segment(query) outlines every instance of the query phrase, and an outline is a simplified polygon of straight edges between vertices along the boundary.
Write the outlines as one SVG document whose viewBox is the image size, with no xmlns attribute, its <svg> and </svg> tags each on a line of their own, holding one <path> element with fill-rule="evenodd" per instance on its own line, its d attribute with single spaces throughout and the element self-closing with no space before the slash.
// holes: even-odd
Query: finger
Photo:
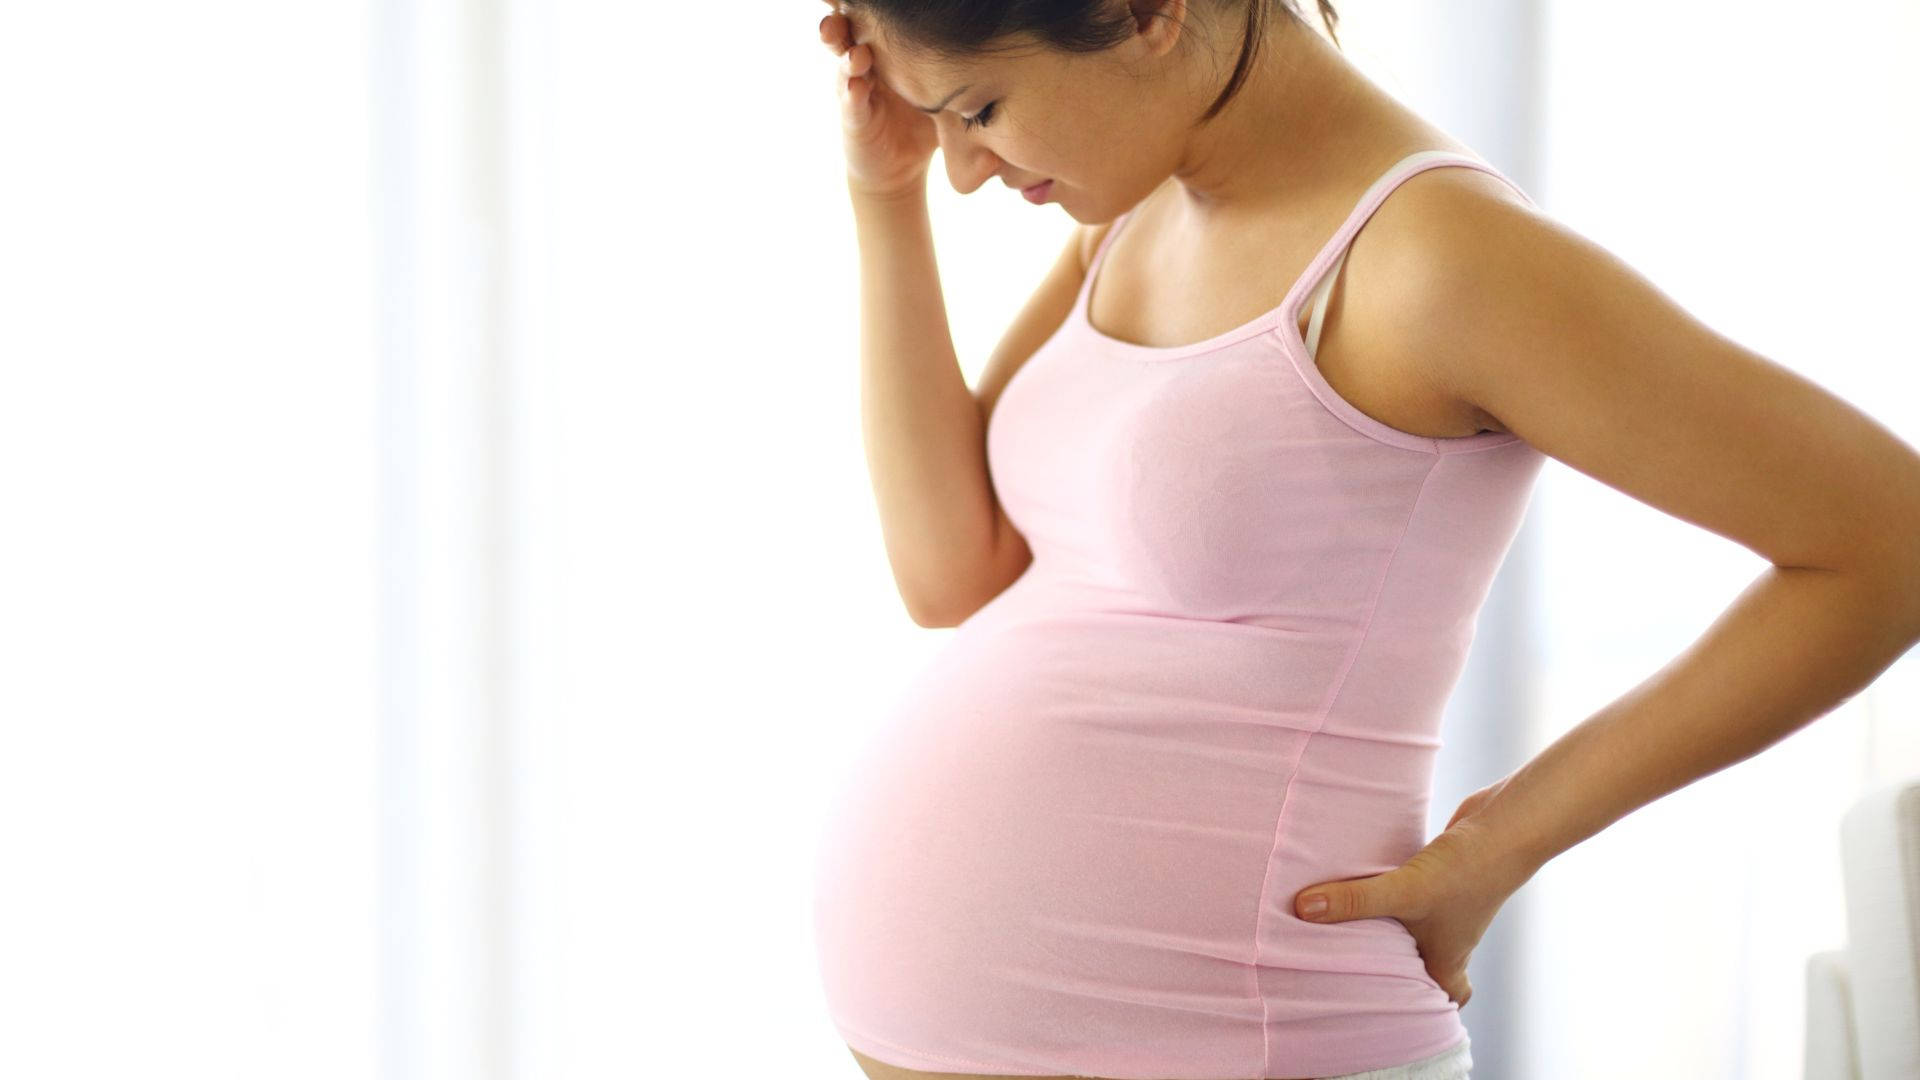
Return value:
<svg viewBox="0 0 1920 1080">
<path fill-rule="evenodd" d="M 1302 890 L 1295 898 L 1296 915 L 1315 922 L 1336 922 L 1362 918 L 1390 916 L 1398 913 L 1400 896 L 1399 879 L 1390 872 L 1372 878 L 1322 884 Z M 1316 910 L 1312 902 L 1318 896 L 1326 899 L 1324 910 Z"/>
<path fill-rule="evenodd" d="M 871 96 L 872 92 L 871 84 L 865 78 L 855 78 L 852 89 L 854 96 L 854 120 L 857 125 L 865 126 L 870 121 L 872 114 Z"/>
<path fill-rule="evenodd" d="M 1458 1005 L 1464 1005 L 1466 999 L 1471 996 L 1472 987 L 1466 971 L 1464 967 L 1450 971 L 1436 970 L 1430 966 L 1429 973 L 1446 993 L 1450 1001 Z"/>
<path fill-rule="evenodd" d="M 854 44 L 852 22 L 846 16 L 834 13 L 830 13 L 823 17 L 819 25 L 819 37 L 838 53 L 844 53 Z"/>
<path fill-rule="evenodd" d="M 842 91 L 846 104 L 846 123 L 854 129 L 866 125 L 870 115 L 870 97 L 871 87 L 867 80 L 855 76 L 842 79 Z"/>
</svg>

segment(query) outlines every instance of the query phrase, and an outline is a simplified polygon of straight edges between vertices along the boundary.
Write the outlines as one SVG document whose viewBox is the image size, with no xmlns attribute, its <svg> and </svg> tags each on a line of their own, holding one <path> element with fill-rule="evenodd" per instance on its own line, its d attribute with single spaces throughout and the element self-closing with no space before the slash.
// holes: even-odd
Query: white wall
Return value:
<svg viewBox="0 0 1920 1080">
<path fill-rule="evenodd" d="M 378 454 L 367 121 L 368 13 L 355 7 L 190 0 L 163 4 L 81 1 L 0 8 L 0 637 L 0 1075 L 14 1078 L 371 1077 L 377 1058 L 379 585 Z"/>
<path fill-rule="evenodd" d="M 1793 3 L 1684 3 L 1640 11 L 1568 2 L 1549 8 L 1541 188 L 1549 212 L 1623 257 L 1713 328 L 1828 387 L 1911 442 L 1920 442 L 1920 398 L 1904 314 L 1920 280 L 1909 254 L 1920 238 L 1913 198 L 1920 159 L 1919 91 L 1909 58 L 1920 38 L 1913 4 L 1882 2 L 1829 10 Z M 1530 1057 L 1524 1075 L 1783 1078 L 1799 1076 L 1805 956 L 1844 941 L 1837 842 L 1839 815 L 1868 785 L 1920 771 L 1911 736 L 1919 710 L 1912 653 L 1872 689 L 1773 748 L 1648 806 L 1553 863 L 1529 886 L 1537 891 Z M 1636 684 L 1689 645 L 1766 564 L 1744 548 L 1659 513 L 1566 467 L 1552 467 L 1540 488 L 1540 607 L 1547 619 L 1536 738 L 1543 743 Z"/>
</svg>

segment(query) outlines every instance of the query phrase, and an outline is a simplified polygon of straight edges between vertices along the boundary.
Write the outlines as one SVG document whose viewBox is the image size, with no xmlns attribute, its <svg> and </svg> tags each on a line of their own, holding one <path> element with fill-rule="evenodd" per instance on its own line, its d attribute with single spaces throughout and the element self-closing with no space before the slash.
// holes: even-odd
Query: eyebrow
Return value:
<svg viewBox="0 0 1920 1080">
<path fill-rule="evenodd" d="M 919 110 L 926 113 L 937 113 L 945 109 L 947 105 L 962 93 L 971 88 L 971 83 L 955 90 L 937 105 L 933 107 L 915 106 Z"/>
</svg>

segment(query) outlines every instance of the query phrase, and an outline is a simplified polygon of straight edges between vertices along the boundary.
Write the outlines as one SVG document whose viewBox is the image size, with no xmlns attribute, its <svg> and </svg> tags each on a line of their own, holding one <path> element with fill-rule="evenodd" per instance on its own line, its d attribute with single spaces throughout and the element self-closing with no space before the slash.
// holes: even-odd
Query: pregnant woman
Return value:
<svg viewBox="0 0 1920 1080">
<path fill-rule="evenodd" d="M 1365 79 L 1300 12 L 1272 0 L 838 0 L 819 32 L 835 55 L 849 189 L 862 259 L 862 401 L 869 466 L 901 599 L 920 625 L 958 628 L 851 769 L 820 841 L 813 915 L 827 1005 L 860 1068 L 877 1080 L 1002 1076 L 1177 1080 L 1467 1077 L 1467 958 L 1503 903 L 1548 860 L 1642 804 L 1761 750 L 1854 694 L 1920 638 L 1920 455 L 1834 396 L 1703 326 L 1618 260 L 1554 222 L 1497 170 Z M 1548 456 L 1757 551 L 1775 564 L 1686 656 L 1460 807 L 1439 837 L 1423 839 L 1442 709 L 1464 666 L 1480 609 Z M 994 180 L 1081 223 L 971 389 L 961 375 L 943 308 L 924 188 L 935 148 L 960 193 Z"/>
</svg>

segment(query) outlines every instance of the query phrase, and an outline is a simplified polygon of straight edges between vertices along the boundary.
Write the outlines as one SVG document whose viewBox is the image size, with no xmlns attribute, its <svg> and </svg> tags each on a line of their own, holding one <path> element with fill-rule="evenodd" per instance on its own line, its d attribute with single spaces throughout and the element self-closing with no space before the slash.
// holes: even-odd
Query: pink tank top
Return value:
<svg viewBox="0 0 1920 1080">
<path fill-rule="evenodd" d="M 940 1072 L 1123 1078 L 1320 1077 L 1415 1062 L 1466 1040 L 1458 1009 L 1426 971 L 1410 933 L 1390 917 L 1312 925 L 1293 915 L 1293 896 L 1311 883 L 1386 873 L 1423 847 L 1442 710 L 1464 666 L 1482 602 L 1519 526 L 1544 455 L 1511 433 L 1436 439 L 1393 429 L 1343 400 L 1321 376 L 1297 327 L 1300 307 L 1334 275 L 1352 237 L 1401 181 L 1429 167 L 1494 168 L 1452 151 L 1420 151 L 1396 163 L 1372 185 L 1274 311 L 1204 341 L 1165 349 L 1118 341 L 1090 325 L 1087 302 L 1124 215 L 1103 239 L 1071 315 L 1004 388 L 987 432 L 988 463 L 999 501 L 1035 555 L 1024 575 L 957 628 L 853 765 L 820 841 L 813 910 L 823 983 L 834 1024 L 853 1049 L 901 1067 Z M 1307 336 L 1317 340 L 1324 290 Z"/>
</svg>

